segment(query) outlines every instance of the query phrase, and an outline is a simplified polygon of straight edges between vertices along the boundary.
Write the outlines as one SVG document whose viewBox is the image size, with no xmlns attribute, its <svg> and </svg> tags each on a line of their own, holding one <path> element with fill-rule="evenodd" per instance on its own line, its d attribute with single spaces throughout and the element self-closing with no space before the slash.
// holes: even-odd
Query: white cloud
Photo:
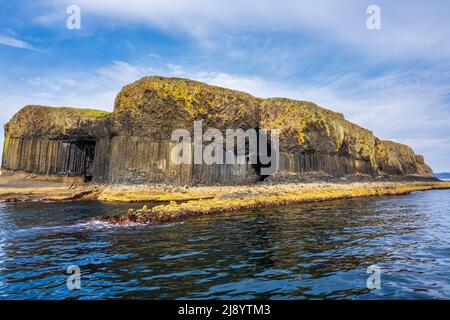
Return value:
<svg viewBox="0 0 450 320">
<path fill-rule="evenodd" d="M 374 1 L 364 0 L 323 0 L 314 2 L 307 0 L 215 0 L 193 0 L 189 1 L 179 0 L 134 0 L 122 1 L 100 0 L 77 0 L 85 16 L 96 15 L 128 24 L 145 24 L 171 32 L 189 34 L 207 46 L 213 44 L 216 36 L 224 33 L 262 31 L 304 32 L 317 38 L 350 46 L 373 57 L 414 56 L 448 57 L 450 53 L 450 26 L 447 13 L 450 9 L 450 4 L 435 0 L 424 2 L 378 0 L 377 5 L 381 7 L 382 29 L 377 31 L 369 31 L 366 26 L 367 8 Z M 46 0 L 61 9 L 61 0 Z M 68 5 L 72 0 L 66 0 Z"/>
<path fill-rule="evenodd" d="M 121 83 L 125 84 L 134 81 L 150 72 L 151 73 L 152 69 L 139 66 L 134 66 L 122 61 L 113 61 L 113 64 L 103 68 L 98 69 L 96 73 L 97 75 L 105 80 L 110 84 Z"/>
<path fill-rule="evenodd" d="M 3 45 L 16 48 L 25 49 L 34 50 L 33 46 L 26 42 L 22 40 L 18 39 L 8 36 L 4 35 L 0 35 L 0 44 Z"/>
</svg>

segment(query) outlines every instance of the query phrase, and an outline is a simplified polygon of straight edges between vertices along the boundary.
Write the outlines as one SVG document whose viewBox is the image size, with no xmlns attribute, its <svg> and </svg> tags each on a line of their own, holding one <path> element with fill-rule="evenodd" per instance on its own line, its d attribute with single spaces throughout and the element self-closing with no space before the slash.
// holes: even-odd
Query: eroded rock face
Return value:
<svg viewBox="0 0 450 320">
<path fill-rule="evenodd" d="M 170 139 L 173 130 L 183 128 L 193 132 L 194 120 L 203 120 L 203 130 L 213 127 L 225 133 L 226 129 L 248 129 L 255 128 L 280 130 L 280 171 L 295 175 L 304 172 L 321 171 L 336 176 L 359 173 L 373 175 L 417 175 L 431 177 L 433 171 L 426 165 L 422 156 L 416 154 L 407 146 L 393 142 L 379 140 L 370 131 L 345 120 L 342 114 L 325 109 L 310 102 L 280 98 L 260 99 L 245 93 L 217 87 L 186 79 L 155 77 L 145 77 L 123 88 L 117 96 L 113 113 L 87 109 L 57 108 L 38 106 L 27 106 L 17 113 L 5 127 L 5 139 L 2 168 L 7 171 L 23 171 L 41 174 L 87 176 L 101 182 L 130 183 L 167 182 L 180 184 L 245 183 L 257 181 L 259 177 L 252 165 L 176 165 L 171 163 L 170 154 L 174 144 Z"/>
<path fill-rule="evenodd" d="M 116 97 L 114 111 L 112 117 L 114 121 L 114 131 L 116 135 L 146 136 L 158 140 L 164 140 L 169 139 L 173 130 L 182 128 L 192 131 L 194 120 L 202 120 L 204 128 L 213 127 L 224 131 L 229 128 L 236 128 L 247 129 L 257 127 L 259 122 L 258 108 L 261 100 L 245 93 L 209 85 L 199 82 L 185 79 L 156 77 L 145 77 L 124 87 Z"/>
<path fill-rule="evenodd" d="M 65 141 L 94 140 L 102 136 L 109 136 L 109 112 L 90 109 L 81 109 L 65 107 L 55 107 L 37 106 L 29 105 L 20 110 L 5 126 L 5 137 L 32 137 Z"/>
<path fill-rule="evenodd" d="M 408 146 L 390 141 L 381 141 L 379 140 L 377 144 L 376 154 L 378 167 L 381 172 L 388 174 L 398 174 L 402 175 L 407 174 L 432 175 L 432 170 L 424 161 L 424 157 L 420 155 L 416 155 L 412 149 Z"/>
<path fill-rule="evenodd" d="M 320 107 L 310 102 L 276 98 L 263 100 L 261 106 L 261 127 L 266 129 L 275 128 L 280 129 L 280 161 L 281 169 L 289 172 L 296 171 L 304 172 L 313 171 L 323 171 L 335 175 L 342 175 L 360 173 L 374 175 L 377 171 L 375 156 L 375 149 L 376 139 L 371 132 L 345 120 L 343 115 Z"/>
<path fill-rule="evenodd" d="M 89 176 L 92 165 L 96 140 L 103 136 L 110 136 L 108 112 L 89 109 L 80 109 L 64 107 L 56 108 L 41 106 L 26 106 L 13 117 L 5 127 L 5 142 L 3 150 L 2 167 L 3 171 L 19 171 L 50 175 L 75 176 Z"/>
</svg>

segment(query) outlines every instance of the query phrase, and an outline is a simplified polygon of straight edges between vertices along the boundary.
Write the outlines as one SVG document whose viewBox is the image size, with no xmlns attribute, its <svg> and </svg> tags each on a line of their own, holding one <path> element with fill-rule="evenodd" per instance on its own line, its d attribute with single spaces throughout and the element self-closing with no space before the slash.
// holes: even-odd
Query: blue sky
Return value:
<svg viewBox="0 0 450 320">
<path fill-rule="evenodd" d="M 179 76 L 249 92 L 260 97 L 280 96 L 311 101 L 330 109 L 341 112 L 350 120 L 373 131 L 378 137 L 408 144 L 424 156 L 436 172 L 450 171 L 450 21 L 450 2 L 446 1 L 300 0 L 255 1 L 183 0 L 158 1 L 56 0 L 31 1 L 11 0 L 0 3 L 0 123 L 5 124 L 13 114 L 26 104 L 41 104 L 55 106 L 76 106 L 112 110 L 115 96 L 122 86 L 147 75 Z M 81 8 L 81 30 L 69 30 L 66 26 L 66 8 L 73 3 Z M 381 8 L 381 30 L 368 30 L 366 9 L 371 4 Z"/>
</svg>

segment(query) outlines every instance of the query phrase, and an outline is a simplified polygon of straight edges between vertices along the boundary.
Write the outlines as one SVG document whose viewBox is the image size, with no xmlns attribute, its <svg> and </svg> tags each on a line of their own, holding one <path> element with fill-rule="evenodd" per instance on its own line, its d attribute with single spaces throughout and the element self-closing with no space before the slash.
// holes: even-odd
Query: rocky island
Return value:
<svg viewBox="0 0 450 320">
<path fill-rule="evenodd" d="M 402 194 L 413 191 L 450 187 L 435 178 L 431 168 L 426 164 L 423 156 L 415 154 L 409 146 L 379 139 L 370 131 L 346 120 L 343 115 L 323 108 L 311 102 L 277 98 L 261 99 L 246 93 L 218 87 L 187 79 L 158 77 L 143 78 L 123 88 L 116 98 L 113 112 L 63 107 L 25 106 L 6 124 L 0 184 L 0 201 L 53 200 L 87 200 L 163 203 L 150 209 L 144 208 L 109 220 L 118 223 L 167 221 L 190 215 L 234 211 L 321 200 L 375 195 Z M 193 132 L 194 120 L 202 120 L 204 129 L 212 127 L 224 132 L 230 128 L 265 130 L 279 129 L 279 171 L 270 177 L 261 175 L 259 164 L 173 164 L 169 156 L 175 144 L 170 137 L 174 130 L 183 129 Z"/>
</svg>

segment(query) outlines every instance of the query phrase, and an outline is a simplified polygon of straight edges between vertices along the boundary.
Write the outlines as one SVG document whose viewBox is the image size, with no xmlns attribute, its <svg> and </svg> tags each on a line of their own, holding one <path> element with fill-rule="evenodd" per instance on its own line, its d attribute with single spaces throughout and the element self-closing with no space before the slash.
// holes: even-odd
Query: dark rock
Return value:
<svg viewBox="0 0 450 320">
<path fill-rule="evenodd" d="M 174 183 L 180 185 L 230 183 L 237 184 L 255 182 L 260 179 L 258 169 L 250 165 L 189 164 L 175 165 L 170 161 L 171 144 L 170 137 L 173 130 L 183 128 L 193 132 L 193 120 L 202 120 L 204 132 L 208 127 L 216 128 L 225 133 L 225 129 L 280 129 L 280 171 L 292 176 L 310 172 L 319 172 L 336 177 L 360 175 L 381 176 L 402 176 L 409 175 L 432 177 L 432 170 L 425 163 L 423 156 L 418 155 L 408 146 L 389 141 L 378 140 L 371 132 L 344 119 L 343 115 L 323 108 L 313 103 L 282 98 L 260 99 L 243 92 L 212 86 L 186 79 L 155 77 L 145 77 L 123 88 L 117 96 L 113 113 L 88 109 L 54 108 L 39 106 L 27 106 L 17 113 L 5 127 L 5 142 L 3 153 L 2 169 L 8 172 L 22 171 L 44 175 L 83 176 L 98 182 L 135 184 L 150 183 Z"/>
</svg>

